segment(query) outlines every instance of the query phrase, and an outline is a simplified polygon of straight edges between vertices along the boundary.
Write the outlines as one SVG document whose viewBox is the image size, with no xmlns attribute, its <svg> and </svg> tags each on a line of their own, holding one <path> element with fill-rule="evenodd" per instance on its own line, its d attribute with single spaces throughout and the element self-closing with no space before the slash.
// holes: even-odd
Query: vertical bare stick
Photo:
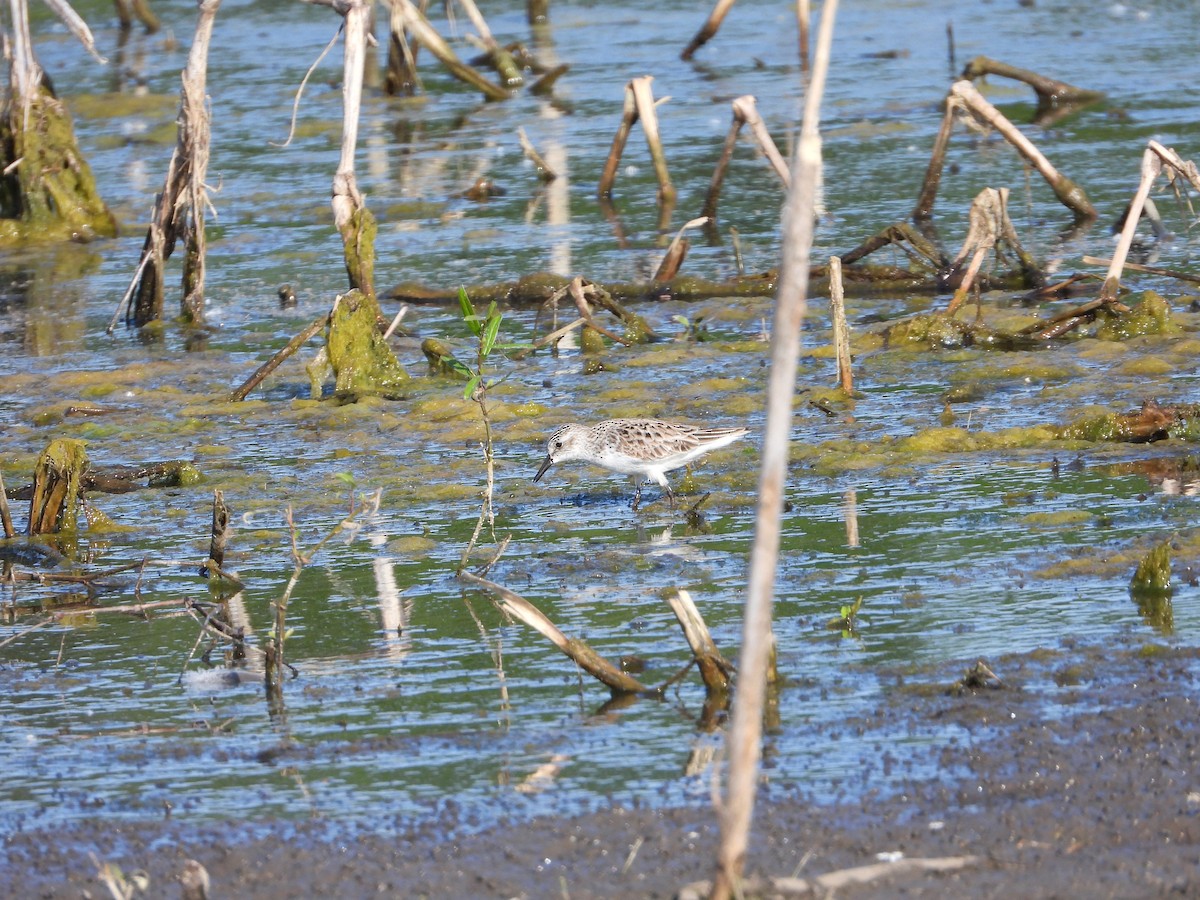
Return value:
<svg viewBox="0 0 1200 900">
<path fill-rule="evenodd" d="M 387 71 L 385 81 L 385 91 L 390 97 L 401 94 L 412 96 L 422 89 L 420 78 L 416 68 L 416 57 L 419 45 L 415 47 L 410 44 L 404 23 L 404 17 L 398 5 L 394 3 L 389 3 L 389 38 Z"/>
<path fill-rule="evenodd" d="M 206 104 L 206 86 L 208 53 L 215 16 L 221 0 L 200 0 L 200 16 L 184 76 L 180 142 L 186 139 L 191 146 L 191 162 L 188 173 L 187 193 L 190 209 L 190 220 L 185 222 L 184 232 L 185 254 L 183 273 L 184 295 L 181 302 L 181 314 L 193 322 L 203 322 L 206 263 L 205 211 L 209 201 L 205 185 L 210 149 L 211 130 L 209 110 Z"/>
<path fill-rule="evenodd" d="M 809 49 L 811 13 L 809 0 L 797 0 L 797 15 L 799 42 L 800 65 L 802 77 L 807 78 L 810 66 Z"/>
<path fill-rule="evenodd" d="M 955 114 L 955 106 L 947 96 L 944 106 L 943 119 L 933 148 L 920 195 L 912 213 L 913 223 L 919 227 L 931 221 L 933 207 L 939 187 L 949 140 L 952 132 Z"/>
<path fill-rule="evenodd" d="M 671 182 L 666 162 L 658 127 L 655 104 L 651 87 L 653 76 L 642 76 L 631 80 L 630 85 L 632 89 L 638 115 L 649 149 L 659 185 L 658 201 L 663 208 L 673 208 L 676 200 L 676 192 Z"/>
<path fill-rule="evenodd" d="M 1101 300 L 1110 301 L 1116 299 L 1121 274 L 1148 195 L 1153 183 L 1162 170 L 1162 159 L 1149 147 L 1143 154 L 1141 166 L 1141 180 L 1127 214 L 1125 224 L 1110 264 L 1100 295 Z"/>
<path fill-rule="evenodd" d="M 767 392 L 767 413 L 764 433 L 754 543 L 751 555 L 738 684 L 727 748 L 729 763 L 727 793 L 721 813 L 721 838 L 712 898 L 726 900 L 740 887 L 755 799 L 767 681 L 772 652 L 771 616 L 778 556 L 793 403 L 800 346 L 800 329 L 805 310 L 814 222 L 814 194 L 820 167 L 819 113 L 829 60 L 838 0 L 827 0 L 822 13 L 812 79 L 806 98 L 792 181 L 784 213 L 780 275 L 771 345 L 772 359 Z"/>
<path fill-rule="evenodd" d="M 626 84 L 622 118 L 603 170 L 598 189 L 598 197 L 603 198 L 610 198 L 618 166 L 631 129 L 638 119 L 638 113 L 631 84 Z"/>
<path fill-rule="evenodd" d="M 723 145 L 722 152 L 712 176 L 701 215 L 711 220 L 715 220 L 719 197 L 726 171 L 730 163 L 735 149 L 738 136 L 744 123 L 744 118 L 740 116 L 735 103 L 731 124 Z"/>
<path fill-rule="evenodd" d="M 856 488 L 849 488 L 845 491 L 843 504 L 847 541 L 847 547 L 860 547 L 856 492 Z"/>
<path fill-rule="evenodd" d="M 161 318 L 164 299 L 164 268 L 178 241 L 182 239 L 185 245 L 181 314 L 189 321 L 202 324 L 204 315 L 205 242 L 204 215 L 209 200 L 204 186 L 210 146 L 210 121 L 205 99 L 208 52 L 215 16 L 221 0 L 200 0 L 196 32 L 182 79 L 181 99 L 176 146 L 170 159 L 163 190 L 156 198 L 154 213 L 143 244 L 142 255 L 135 278 L 136 293 L 126 316 L 128 322 L 142 327 Z"/>
<path fill-rule="evenodd" d="M 224 566 L 224 554 L 228 539 L 229 517 L 228 510 L 223 500 L 223 492 L 214 489 L 209 557 L 219 569 Z"/>
<path fill-rule="evenodd" d="M 696 51 L 715 35 L 732 5 L 735 0 L 717 0 L 715 7 L 707 20 L 681 54 L 681 59 L 686 61 L 691 59 Z"/>
<path fill-rule="evenodd" d="M 831 300 L 830 304 L 838 374 L 838 385 L 848 396 L 853 394 L 853 380 L 850 355 L 849 330 L 846 318 L 842 274 L 842 266 L 840 257 L 832 256 L 829 264 Z"/>
<path fill-rule="evenodd" d="M 548 12 L 549 0 L 527 0 L 527 20 L 530 25 L 543 26 L 548 23 Z"/>
<path fill-rule="evenodd" d="M 355 169 L 355 158 L 360 120 L 365 63 L 372 5 L 371 0 L 346 0 L 343 31 L 344 44 L 342 89 L 343 101 L 343 127 L 338 166 L 333 179 L 331 202 L 335 225 L 343 241 L 345 263 L 351 287 L 359 290 L 369 299 L 369 303 L 375 303 L 374 276 L 374 220 L 357 185 Z M 331 318 L 331 329 L 337 323 Z"/>
<path fill-rule="evenodd" d="M 15 535 L 2 477 L 0 474 L 0 524 L 2 524 L 5 538 L 12 539 Z"/>
</svg>

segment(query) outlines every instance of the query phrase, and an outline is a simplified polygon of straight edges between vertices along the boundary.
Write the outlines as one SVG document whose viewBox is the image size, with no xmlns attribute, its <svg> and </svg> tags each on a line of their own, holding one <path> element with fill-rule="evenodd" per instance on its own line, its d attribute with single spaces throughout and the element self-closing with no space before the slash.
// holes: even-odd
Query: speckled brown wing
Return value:
<svg viewBox="0 0 1200 900">
<path fill-rule="evenodd" d="M 691 426 L 650 420 L 623 419 L 604 424 L 613 426 L 605 429 L 605 444 L 612 449 L 623 454 L 647 460 L 665 459 L 694 450 L 700 444 L 695 435 L 697 429 Z"/>
</svg>

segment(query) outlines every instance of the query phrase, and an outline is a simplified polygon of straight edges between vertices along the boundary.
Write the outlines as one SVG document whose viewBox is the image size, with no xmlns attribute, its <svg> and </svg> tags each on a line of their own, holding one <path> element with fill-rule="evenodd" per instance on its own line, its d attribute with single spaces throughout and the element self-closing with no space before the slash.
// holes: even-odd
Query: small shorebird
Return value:
<svg viewBox="0 0 1200 900">
<path fill-rule="evenodd" d="M 569 424 L 555 431 L 548 441 L 546 458 L 532 481 L 538 482 L 553 464 L 573 460 L 583 460 L 623 474 L 638 477 L 632 508 L 638 510 L 643 481 L 653 480 L 663 487 L 673 506 L 674 496 L 664 473 L 691 462 L 709 451 L 725 446 L 747 434 L 748 428 L 703 428 L 690 425 L 647 419 L 616 419 L 601 422 L 595 425 Z"/>
</svg>

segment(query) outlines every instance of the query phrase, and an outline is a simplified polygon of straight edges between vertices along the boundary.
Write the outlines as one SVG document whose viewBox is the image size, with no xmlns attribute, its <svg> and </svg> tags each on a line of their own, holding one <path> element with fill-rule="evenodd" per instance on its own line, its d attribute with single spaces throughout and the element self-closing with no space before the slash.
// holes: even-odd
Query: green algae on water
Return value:
<svg viewBox="0 0 1200 900">
<path fill-rule="evenodd" d="M 1140 303 L 1128 313 L 1110 318 L 1103 322 L 1096 331 L 1096 337 L 1101 340 L 1112 341 L 1123 341 L 1143 335 L 1168 335 L 1180 333 L 1181 327 L 1173 320 L 1170 306 L 1164 298 L 1153 290 L 1147 290 L 1142 295 Z"/>
</svg>

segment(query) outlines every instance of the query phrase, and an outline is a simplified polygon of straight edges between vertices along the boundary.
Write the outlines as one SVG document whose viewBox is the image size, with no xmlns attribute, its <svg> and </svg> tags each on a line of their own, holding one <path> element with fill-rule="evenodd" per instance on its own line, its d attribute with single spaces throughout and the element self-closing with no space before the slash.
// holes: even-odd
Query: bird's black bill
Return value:
<svg viewBox="0 0 1200 900">
<path fill-rule="evenodd" d="M 554 461 L 549 453 L 533 479 L 533 483 L 537 483 L 544 475 L 552 465 Z"/>
</svg>

